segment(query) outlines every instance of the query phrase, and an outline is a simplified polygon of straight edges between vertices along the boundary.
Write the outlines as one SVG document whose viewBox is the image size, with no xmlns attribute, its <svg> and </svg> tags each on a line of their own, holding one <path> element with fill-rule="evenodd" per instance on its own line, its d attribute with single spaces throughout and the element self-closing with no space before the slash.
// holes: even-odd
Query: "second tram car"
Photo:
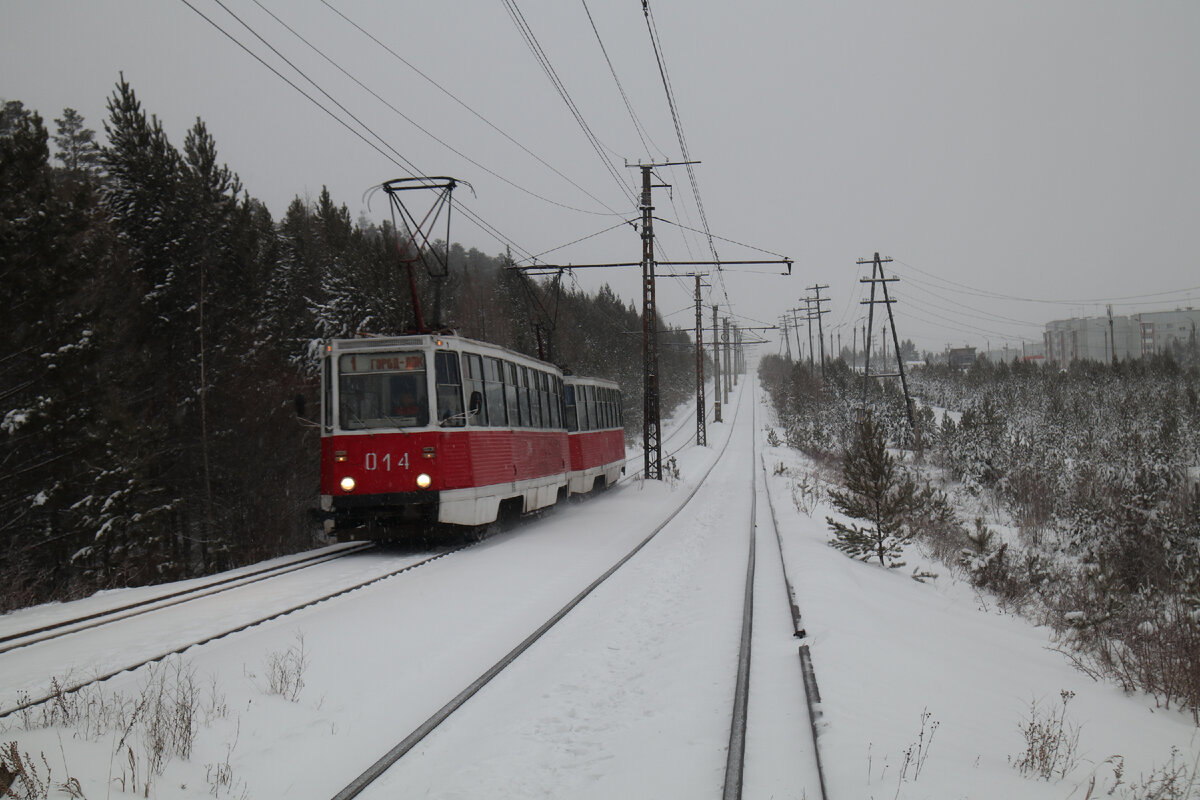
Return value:
<svg viewBox="0 0 1200 800">
<path fill-rule="evenodd" d="M 564 402 L 571 465 L 569 490 L 572 494 L 589 492 L 598 481 L 603 486 L 614 485 L 624 470 L 625 460 L 623 416 L 619 387 L 614 381 L 569 375 L 564 378 Z"/>
<path fill-rule="evenodd" d="M 325 344 L 322 381 L 321 514 L 331 532 L 341 536 L 388 538 L 406 530 L 428 531 L 437 526 L 482 526 L 495 521 L 504 508 L 518 514 L 554 505 L 560 494 L 589 491 L 599 473 L 611 484 L 624 462 L 624 434 L 609 427 L 620 418 L 620 394 L 616 383 L 571 377 L 567 384 L 559 368 L 498 346 L 453 335 L 418 335 L 331 340 Z M 568 434 L 569 416 L 586 414 L 587 431 L 609 437 L 599 454 L 573 462 L 573 441 Z M 583 407 L 564 403 L 564 395 L 583 399 Z M 580 450 L 592 453 L 597 446 L 589 444 Z"/>
</svg>

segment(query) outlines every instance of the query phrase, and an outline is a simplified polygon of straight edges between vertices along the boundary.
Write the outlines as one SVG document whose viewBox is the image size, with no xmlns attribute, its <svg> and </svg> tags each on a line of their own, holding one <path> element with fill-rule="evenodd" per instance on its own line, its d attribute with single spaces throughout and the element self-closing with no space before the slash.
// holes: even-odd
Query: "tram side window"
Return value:
<svg viewBox="0 0 1200 800">
<path fill-rule="evenodd" d="M 486 426 L 488 422 L 485 398 L 485 386 L 482 359 L 478 354 L 467 353 L 465 357 L 466 381 L 466 389 L 468 401 L 467 419 L 472 426 Z"/>
<path fill-rule="evenodd" d="M 520 425 L 523 427 L 531 427 L 530 393 L 529 392 L 529 371 L 527 367 L 519 366 L 517 369 L 517 390 Z"/>
<path fill-rule="evenodd" d="M 576 402 L 579 413 L 580 421 L 580 429 L 583 431 L 590 431 L 594 429 L 594 408 L 590 397 L 591 391 L 591 387 L 581 385 L 576 387 Z"/>
<path fill-rule="evenodd" d="M 463 410 L 462 384 L 459 361 L 457 352 L 435 352 L 437 411 L 439 424 L 444 427 L 459 427 L 465 425 L 465 417 Z"/>
<path fill-rule="evenodd" d="M 509 427 L 519 427 L 520 421 L 517 398 L 517 386 L 516 367 L 510 362 L 504 361 L 502 365 L 502 373 L 504 384 L 504 393 L 507 406 L 507 419 Z"/>
<path fill-rule="evenodd" d="M 484 359 L 485 379 L 485 395 L 488 414 L 488 424 L 492 426 L 506 426 L 505 388 L 503 381 L 504 363 L 498 359 L 489 357 Z"/>
<path fill-rule="evenodd" d="M 560 428 L 564 427 L 562 416 L 562 384 L 561 379 L 557 376 L 549 376 L 548 397 L 550 408 L 550 417 L 551 427 L 556 428 Z"/>
<path fill-rule="evenodd" d="M 566 415 L 566 427 L 569 432 L 575 432 L 580 429 L 576 404 L 575 386 L 567 384 L 563 386 L 563 396 Z"/>
<path fill-rule="evenodd" d="M 603 427 L 607 429 L 612 427 L 610 390 L 606 388 L 600 388 L 600 394 L 602 405 L 602 413 Z"/>
<path fill-rule="evenodd" d="M 543 415 L 545 387 L 545 375 L 537 370 L 530 370 L 529 374 L 531 379 L 530 396 L 531 424 L 537 428 L 543 427 Z"/>
</svg>

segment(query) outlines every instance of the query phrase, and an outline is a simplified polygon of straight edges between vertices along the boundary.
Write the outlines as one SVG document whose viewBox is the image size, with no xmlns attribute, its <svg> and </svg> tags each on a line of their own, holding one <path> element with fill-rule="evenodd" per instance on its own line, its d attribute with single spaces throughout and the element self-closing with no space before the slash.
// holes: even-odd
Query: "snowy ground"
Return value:
<svg viewBox="0 0 1200 800">
<path fill-rule="evenodd" d="M 720 794 L 747 554 L 751 475 L 759 476 L 755 619 L 746 798 L 819 798 L 810 763 L 811 737 L 776 545 L 761 479 L 766 471 L 821 690 L 820 744 L 830 798 L 1084 798 L 1092 775 L 1098 775 L 1096 796 L 1113 783 L 1109 758 L 1123 756 L 1127 785 L 1168 760 L 1173 746 L 1189 764 L 1200 757 L 1200 738 L 1189 720 L 1085 677 L 1049 648 L 1048 632 L 996 611 L 990 600 L 948 575 L 921 585 L 903 573 L 856 562 L 827 546 L 826 507 L 803 513 L 792 500 L 792 488 L 807 467 L 799 453 L 764 445 L 770 414 L 765 398 L 747 393 L 735 422 L 709 426 L 710 447 L 680 449 L 678 482 L 626 484 L 586 503 L 573 503 L 416 571 L 191 650 L 181 659 L 199 687 L 199 732 L 189 759 L 174 757 L 151 783 L 149 797 L 329 798 L 646 536 L 707 470 L 730 428 L 738 432 L 703 490 L 657 538 L 386 776 L 369 797 L 716 797 Z M 289 597 L 378 569 L 402 555 L 363 554 L 293 582 L 256 584 L 217 604 L 199 604 L 182 616 L 142 617 L 113 634 L 0 654 L 0 706 L 68 671 L 99 671 L 128 653 L 161 649 L 175 637 L 264 609 Z M 50 765 L 55 784 L 73 776 L 87 798 L 119 797 L 142 792 L 152 754 L 145 738 L 97 726 L 26 731 L 11 717 L 0 738 Z M 1008 761 L 1025 751 L 1020 727 L 1034 701 L 1056 708 L 1062 689 L 1077 693 L 1066 713 L 1079 730 L 1079 764 L 1052 783 L 1023 777 Z M 271 656 L 296 655 L 301 636 L 307 661 L 295 701 L 268 692 Z M 70 603 L 0 617 L 0 632 L 75 610 Z M 106 682 L 104 696 L 136 697 L 150 679 L 145 669 Z M 83 600 L 80 606 L 119 602 L 143 589 Z M 178 659 L 155 668 L 174 687 Z M 681 416 L 681 443 L 691 423 Z"/>
</svg>

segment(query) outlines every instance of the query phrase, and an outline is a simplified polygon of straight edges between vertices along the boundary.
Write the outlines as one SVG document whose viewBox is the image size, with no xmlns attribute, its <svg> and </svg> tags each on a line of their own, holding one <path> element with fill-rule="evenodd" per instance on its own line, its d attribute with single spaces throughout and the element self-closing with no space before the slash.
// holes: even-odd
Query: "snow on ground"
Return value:
<svg viewBox="0 0 1200 800">
<path fill-rule="evenodd" d="M 584 503 L 573 503 L 414 572 L 205 645 L 152 670 L 177 688 L 179 669 L 196 675 L 199 731 L 189 758 L 174 757 L 151 783 L 149 797 L 327 798 L 426 718 L 644 537 L 710 465 L 727 430 L 736 426 L 740 434 L 690 509 L 549 634 L 400 764 L 383 796 L 472 797 L 717 797 L 723 760 L 707 757 L 724 746 L 747 543 L 733 528 L 747 513 L 751 464 L 749 448 L 751 402 L 748 396 L 736 423 L 709 426 L 710 448 L 686 447 L 678 452 L 679 482 L 630 482 Z M 823 506 L 806 515 L 792 503 L 792 487 L 807 465 L 798 452 L 764 446 L 769 404 L 758 396 L 757 446 L 766 471 L 821 691 L 820 745 L 831 798 L 1084 798 L 1091 775 L 1112 782 L 1104 760 L 1123 755 L 1127 782 L 1166 762 L 1174 745 L 1189 764 L 1200 757 L 1200 737 L 1188 719 L 1086 678 L 1050 647 L 1048 632 L 1005 614 L 942 567 L 937 580 L 920 585 L 904 573 L 854 561 L 828 546 Z M 761 490 L 746 798 L 817 798 L 806 750 L 811 740 L 799 682 L 799 666 L 765 497 Z M 27 731 L 10 718 L 0 738 L 50 765 L 56 784 L 75 776 L 86 798 L 123 797 L 142 793 L 152 752 L 144 736 L 94 726 Z M 1075 692 L 1066 713 L 1079 730 L 1079 765 L 1064 778 L 1050 783 L 1023 777 L 1008 761 L 1025 749 L 1020 727 L 1033 701 L 1054 709 L 1063 690 Z M 99 662 L 88 654 L 149 647 L 172 636 L 152 614 L 127 623 L 127 632 L 105 645 L 68 640 L 40 646 L 46 675 Z M 282 590 L 268 581 L 239 591 L 235 604 L 199 604 L 171 629 L 213 623 L 271 604 Z M 272 659 L 297 655 L 302 636 L 306 660 L 295 702 L 268 691 Z M 104 696 L 137 697 L 151 670 L 107 681 Z M 9 614 L 2 624 L 20 628 L 47 615 L 72 614 L 76 603 Z M 0 655 L 6 707 L 32 678 L 7 679 L 20 651 Z M 361 555 L 335 562 L 351 572 L 374 569 L 373 560 Z M 905 765 L 905 751 L 920 743 L 922 761 Z M 123 601 L 118 591 L 78 605 Z M 791 474 L 770 475 L 781 461 Z"/>
<path fill-rule="evenodd" d="M 786 557 L 809 638 L 824 711 L 820 740 L 831 798 L 1084 798 L 1093 775 L 1097 776 L 1095 795 L 1113 785 L 1110 757 L 1124 757 L 1126 785 L 1168 762 L 1173 747 L 1180 751 L 1180 761 L 1192 766 L 1200 757 L 1200 732 L 1180 713 L 1157 710 L 1149 696 L 1126 696 L 1115 686 L 1096 683 L 1070 666 L 1066 657 L 1054 651 L 1049 630 L 997 611 L 997 606 L 967 583 L 954 578 L 946 566 L 923 562 L 911 547 L 908 569 L 891 570 L 850 559 L 830 546 L 825 516 L 836 512 L 824 504 L 805 515 L 790 500 L 791 487 L 810 467 L 803 455 L 781 446 L 764 450 L 767 465 L 786 464 L 791 474 L 769 476 L 784 538 Z M 1061 709 L 1061 691 L 1076 693 L 1067 705 L 1066 720 L 1079 727 L 1078 767 L 1054 782 L 1026 779 L 1010 763 L 1026 751 L 1021 726 L 1029 721 L 1031 702 L 1048 711 Z M 918 777 L 911 763 L 902 781 L 906 749 L 917 746 L 926 712 L 924 747 L 928 754 Z M 943 576 L 921 584 L 910 577 L 914 565 Z"/>
</svg>

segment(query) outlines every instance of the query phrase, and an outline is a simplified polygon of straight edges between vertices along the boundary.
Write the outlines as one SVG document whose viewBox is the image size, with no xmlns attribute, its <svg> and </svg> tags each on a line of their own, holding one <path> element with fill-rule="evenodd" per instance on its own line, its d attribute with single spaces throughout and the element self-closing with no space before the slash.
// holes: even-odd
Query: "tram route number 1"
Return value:
<svg viewBox="0 0 1200 800">
<path fill-rule="evenodd" d="M 365 455 L 365 462 L 364 466 L 367 471 L 374 471 L 381 468 L 385 471 L 391 471 L 393 466 L 397 469 L 409 469 L 409 454 L 405 453 L 393 461 L 392 453 L 385 453 L 381 458 L 374 452 L 367 452 Z"/>
</svg>

